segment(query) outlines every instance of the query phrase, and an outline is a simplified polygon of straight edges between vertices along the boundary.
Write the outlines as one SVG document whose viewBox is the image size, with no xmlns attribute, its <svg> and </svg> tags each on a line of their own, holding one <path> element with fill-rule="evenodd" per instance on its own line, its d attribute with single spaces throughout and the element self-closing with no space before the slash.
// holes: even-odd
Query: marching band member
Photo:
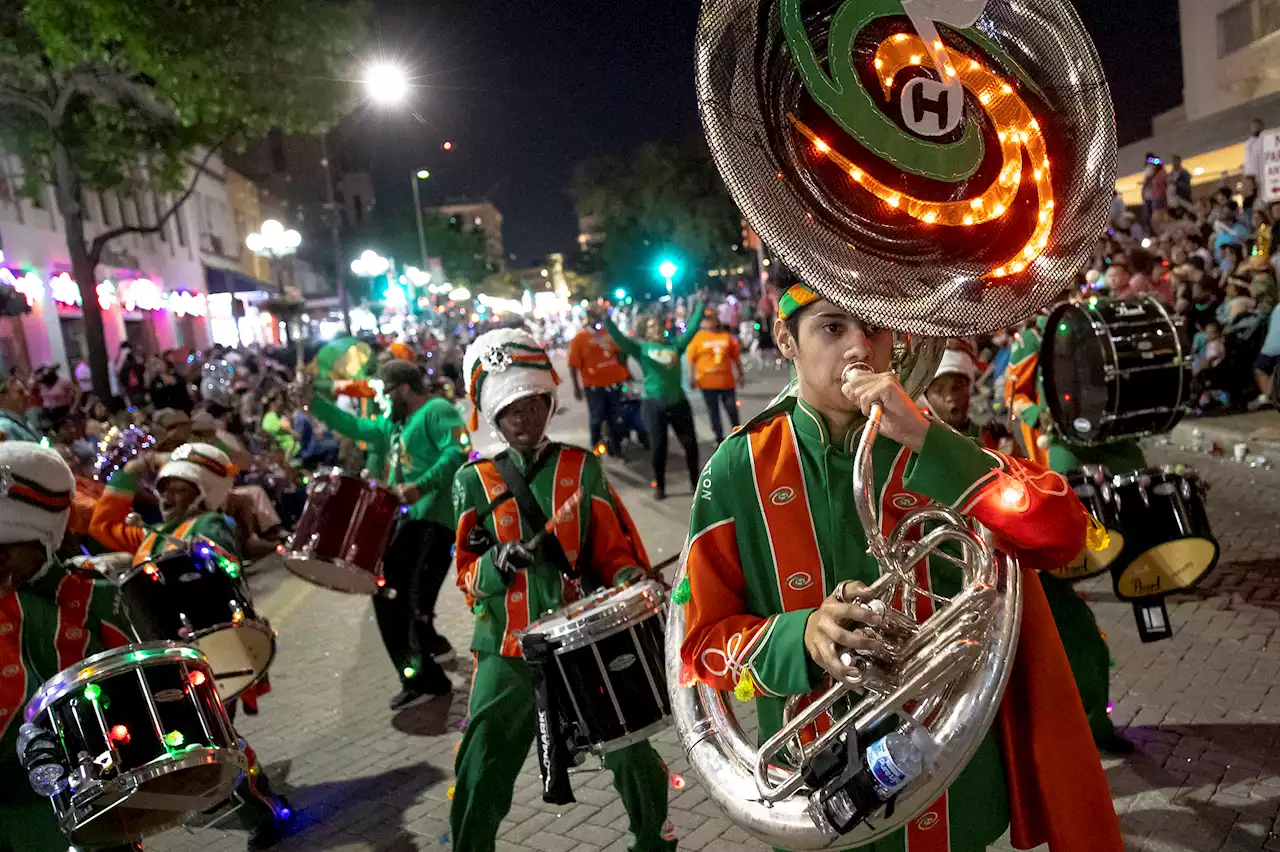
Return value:
<svg viewBox="0 0 1280 852">
<path fill-rule="evenodd" d="M 127 523 L 140 478 L 155 464 L 152 453 L 143 453 L 110 478 L 105 492 L 95 508 L 89 531 L 100 542 L 113 550 L 134 553 L 134 564 L 175 548 L 174 540 L 208 540 L 224 558 L 241 562 L 238 540 L 224 509 L 233 484 L 229 459 L 220 449 L 206 443 L 192 443 L 176 447 L 157 473 L 157 488 L 163 522 L 149 530 Z M 235 813 L 242 827 L 251 832 L 249 850 L 270 848 L 282 838 L 291 813 L 286 801 L 272 793 L 270 781 L 251 748 L 245 745 L 250 768 L 234 793 L 243 804 Z M 247 705 L 256 695 L 252 686 L 244 695 Z M 234 716 L 234 702 L 227 709 Z"/>
<path fill-rule="evenodd" d="M 756 696 L 761 741 L 780 729 L 785 697 L 825 691 L 826 675 L 844 678 L 852 671 L 841 659 L 843 649 L 881 653 L 874 629 L 882 617 L 857 602 L 880 573 L 863 536 L 852 489 L 855 451 L 872 403 L 883 406 L 881 433 L 872 453 L 886 531 L 909 509 L 932 502 L 952 507 L 992 528 L 1002 549 L 1017 555 L 1024 570 L 1063 564 L 1080 550 L 1085 539 L 1086 514 L 1061 476 L 984 449 L 920 412 L 891 371 L 893 333 L 869 327 L 802 285 L 795 285 L 781 298 L 774 333 L 782 354 L 796 364 L 799 397 L 783 399 L 724 442 L 705 468 L 693 506 L 684 581 L 675 599 L 688 599 L 682 661 L 700 681 L 745 698 Z M 1123 847 L 1105 778 L 1075 690 L 1071 688 L 1066 658 L 1038 584 L 1024 582 L 1021 631 L 1015 663 L 997 722 L 965 769 L 935 806 L 894 834 L 865 848 L 886 852 L 948 849 L 957 852 L 983 851 L 1012 824 L 1013 845 L 1026 849 L 1048 841 L 1053 852 L 1119 852 Z M 958 579 L 953 564 L 939 560 L 916 570 L 921 586 L 952 595 Z M 916 606 L 927 617 L 932 603 L 922 594 Z M 871 370 L 844 376 L 850 363 Z"/>
<path fill-rule="evenodd" d="M 421 700 L 449 695 L 453 686 L 439 664 L 453 658 L 452 645 L 434 628 L 434 611 L 439 591 L 450 564 L 453 539 L 453 516 L 447 493 L 455 473 L 465 461 L 471 441 L 456 409 L 444 398 L 431 395 L 420 368 L 404 360 L 390 360 L 378 372 L 391 403 L 390 417 L 356 418 L 305 384 L 302 396 L 311 413 L 339 434 L 367 443 L 370 452 L 387 462 L 387 471 L 374 471 L 409 508 L 384 556 L 383 565 L 388 586 L 398 592 L 394 598 L 383 595 L 374 597 L 374 609 L 381 635 L 403 688 L 389 703 L 392 710 L 403 709 Z"/>
<path fill-rule="evenodd" d="M 500 823 L 510 807 L 516 778 L 535 738 L 534 687 L 515 632 L 577 597 L 577 582 L 566 575 L 579 572 L 587 585 L 616 584 L 645 573 L 649 562 L 627 513 L 592 452 L 548 441 L 545 429 L 556 407 L 558 379 L 544 350 L 523 330 L 497 330 L 481 336 L 469 348 L 465 359 L 471 402 L 498 430 L 511 448 L 495 457 L 462 467 L 454 480 L 453 497 L 457 518 L 457 582 L 476 614 L 472 646 L 476 658 L 467 728 L 455 760 L 456 788 L 450 813 L 455 852 L 492 852 Z M 667 774 L 658 753 L 645 741 L 604 756 L 630 817 L 634 852 L 675 849 L 675 840 L 664 838 L 667 809 Z M 524 544 L 546 523 L 539 515 L 555 518 L 554 533 L 534 550 Z M 581 500 L 568 519 L 556 518 L 557 509 L 581 489 Z"/>
<path fill-rule="evenodd" d="M 1053 426 L 1045 400 L 1038 359 L 1047 316 L 1042 313 L 1034 326 L 1024 330 L 1016 341 L 1011 358 L 1009 396 L 1012 410 L 1049 470 L 1064 474 L 1087 465 L 1103 465 L 1111 476 L 1147 468 L 1145 457 L 1137 441 L 1128 439 L 1094 447 L 1075 446 L 1064 442 Z M 1043 571 L 1040 579 L 1072 669 L 1097 747 L 1110 753 L 1128 753 L 1134 746 L 1116 732 L 1108 711 L 1111 655 L 1091 609 L 1075 590 L 1073 581 Z M 1012 378 L 1014 362 L 1020 363 L 1017 378 Z"/>
<path fill-rule="evenodd" d="M 13 440 L 0 442 L 0 852 L 66 852 L 69 843 L 58 824 L 49 800 L 30 789 L 16 749 L 25 704 L 48 679 L 93 654 L 130 643 L 127 634 L 115 624 L 122 623 L 116 588 L 104 579 L 79 571 L 57 560 L 55 554 L 66 530 L 76 478 L 57 453 L 38 444 Z"/>
<path fill-rule="evenodd" d="M 600 311 L 600 322 L 626 357 L 632 358 L 640 365 L 643 377 L 642 408 L 645 428 L 649 435 L 653 476 L 654 497 L 659 500 L 665 499 L 666 468 L 668 447 L 667 430 L 670 425 L 685 454 L 691 487 L 695 490 L 699 468 L 699 454 L 692 409 L 682 386 L 682 359 L 688 346 L 701 329 L 692 319 L 686 329 L 673 343 L 666 342 L 661 321 L 655 316 L 641 322 L 637 338 L 628 337 L 614 323 L 606 311 Z M 706 304 L 705 298 L 700 298 L 689 317 L 701 317 Z"/>
<path fill-rule="evenodd" d="M 945 350 L 938 367 L 923 396 L 923 401 L 929 412 L 945 424 L 989 449 L 1000 449 L 990 431 L 974 422 L 970 416 L 973 382 L 977 372 L 975 360 L 969 348 L 958 341 L 951 341 Z"/>
</svg>

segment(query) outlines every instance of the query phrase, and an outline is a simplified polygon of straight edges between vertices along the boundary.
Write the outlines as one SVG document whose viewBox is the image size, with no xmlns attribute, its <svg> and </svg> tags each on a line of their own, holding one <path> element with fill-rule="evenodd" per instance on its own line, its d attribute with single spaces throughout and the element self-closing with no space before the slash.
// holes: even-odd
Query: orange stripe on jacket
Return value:
<svg viewBox="0 0 1280 852">
<path fill-rule="evenodd" d="M 504 603 L 506 614 L 506 628 L 501 652 L 503 656 L 520 656 L 521 650 L 514 633 L 527 627 L 531 621 L 527 591 L 527 573 L 518 572 L 512 585 L 506 592 Z M 503 543 L 519 541 L 522 537 L 522 526 L 519 512 L 515 499 L 505 500 L 494 509 L 492 516 L 498 540 Z M 477 470 L 489 501 L 493 500 L 506 490 L 505 484 L 492 462 L 485 461 L 477 464 Z"/>
</svg>

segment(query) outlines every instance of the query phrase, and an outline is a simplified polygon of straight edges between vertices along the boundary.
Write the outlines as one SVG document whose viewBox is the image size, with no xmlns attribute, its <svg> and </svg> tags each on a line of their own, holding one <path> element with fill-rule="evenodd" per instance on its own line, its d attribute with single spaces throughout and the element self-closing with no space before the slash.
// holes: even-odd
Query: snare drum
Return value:
<svg viewBox="0 0 1280 852">
<path fill-rule="evenodd" d="M 560 679 L 559 689 L 569 698 L 570 726 L 576 729 L 570 749 L 605 754 L 641 742 L 670 724 L 670 706 L 665 684 L 663 607 L 666 595 L 660 583 L 649 580 L 625 587 L 611 587 L 552 613 L 532 624 L 521 636 L 538 635 L 551 647 L 556 666 L 548 668 Z"/>
<path fill-rule="evenodd" d="M 1204 504 L 1205 488 L 1194 470 L 1166 466 L 1115 476 L 1112 483 L 1117 518 L 1128 534 L 1126 555 L 1111 566 L 1116 595 L 1125 600 L 1153 597 L 1192 587 L 1215 566 L 1219 556 L 1219 545 L 1212 532 Z"/>
<path fill-rule="evenodd" d="M 207 541 L 195 539 L 188 550 L 165 553 L 136 565 L 119 580 L 128 617 L 141 638 L 162 639 L 194 645 L 208 658 L 218 692 L 225 701 L 234 698 L 265 675 L 276 654 L 275 633 L 267 621 L 257 616 L 238 564 L 219 555 Z"/>
<path fill-rule="evenodd" d="M 282 554 L 290 571 L 302 578 L 323 587 L 342 592 L 367 595 L 374 594 L 385 582 L 382 576 L 382 559 L 401 514 L 408 511 L 392 492 L 373 481 L 345 475 L 335 471 L 328 474 L 318 475 L 312 480 L 306 504 L 296 529 L 283 546 Z"/>
<path fill-rule="evenodd" d="M 1073 581 L 1091 578 L 1104 573 L 1120 554 L 1124 547 L 1125 540 L 1112 500 L 1110 477 L 1105 467 L 1100 465 L 1088 465 L 1071 471 L 1066 474 L 1067 481 L 1091 516 L 1106 529 L 1109 541 L 1107 547 L 1100 551 L 1094 551 L 1086 547 L 1070 564 L 1049 572 L 1059 578 Z"/>
<path fill-rule="evenodd" d="M 1190 387 L 1190 350 L 1181 319 L 1172 315 L 1157 299 L 1144 296 L 1121 300 L 1091 299 L 1085 303 L 1063 303 L 1050 314 L 1045 328 L 1040 358 L 1045 398 L 1055 424 L 1066 443 L 1093 447 L 1129 437 L 1166 433 L 1178 423 L 1186 409 Z"/>
<path fill-rule="evenodd" d="M 59 823 L 73 845 L 91 848 L 129 843 L 181 824 L 229 796 L 248 766 L 214 685 L 213 673 L 204 655 L 194 648 L 166 642 L 128 646 L 97 654 L 66 670 L 45 683 L 27 705 L 26 720 L 51 732 L 61 745 L 59 757 L 67 771 L 67 787 L 50 798 Z"/>
</svg>

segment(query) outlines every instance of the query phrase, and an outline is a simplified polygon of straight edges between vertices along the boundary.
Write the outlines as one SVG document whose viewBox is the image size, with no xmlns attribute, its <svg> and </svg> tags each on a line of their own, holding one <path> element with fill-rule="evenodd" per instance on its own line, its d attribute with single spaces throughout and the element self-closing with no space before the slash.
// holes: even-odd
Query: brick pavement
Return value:
<svg viewBox="0 0 1280 852">
<path fill-rule="evenodd" d="M 1112 687 L 1116 720 L 1138 747 L 1131 757 L 1104 760 L 1128 846 L 1132 852 L 1202 852 L 1206 850 L 1280 850 L 1280 662 L 1275 631 L 1280 624 L 1280 470 L 1266 471 L 1163 447 L 1152 448 L 1152 461 L 1194 463 L 1212 486 L 1209 511 L 1224 546 L 1222 566 L 1198 591 L 1171 600 L 1174 639 L 1146 647 L 1137 641 L 1130 607 L 1117 601 L 1104 581 L 1087 584 L 1087 594 L 1117 658 Z M 258 606 L 280 631 L 280 651 L 260 717 L 241 719 L 241 729 L 299 812 L 299 833 L 278 848 L 288 852 L 412 852 L 448 848 L 448 799 L 453 753 L 465 707 L 469 658 L 453 667 L 454 698 L 392 715 L 385 704 L 396 686 L 366 600 L 324 591 L 284 575 L 254 580 L 263 589 Z M 530 760 L 524 769 L 497 847 L 502 852 L 624 851 L 627 843 L 626 818 L 605 771 L 583 772 L 573 777 L 578 804 L 556 809 L 539 801 L 536 767 Z M 685 774 L 685 789 L 672 792 L 670 818 L 688 850 L 765 849 L 725 819 L 689 768 L 670 729 L 654 739 L 673 772 Z M 687 519 L 687 494 L 674 474 L 669 501 L 655 504 L 645 493 L 648 476 L 637 459 L 626 470 L 615 460 L 609 467 L 656 560 L 672 554 L 681 544 Z M 209 830 L 200 833 L 170 832 L 146 844 L 154 852 L 243 850 L 244 834 Z M 457 645 L 465 646 L 471 621 L 459 593 L 447 586 L 440 603 L 440 625 Z M 558 435 L 583 440 L 583 409 L 571 403 L 555 423 Z M 762 383 L 744 395 L 744 410 L 757 410 L 773 390 Z M 672 458 L 671 471 L 682 470 L 681 460 Z"/>
</svg>

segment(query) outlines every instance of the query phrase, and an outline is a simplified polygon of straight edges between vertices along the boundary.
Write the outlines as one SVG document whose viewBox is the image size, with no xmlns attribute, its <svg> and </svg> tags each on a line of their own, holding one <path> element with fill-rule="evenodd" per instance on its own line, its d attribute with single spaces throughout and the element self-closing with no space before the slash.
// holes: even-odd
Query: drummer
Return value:
<svg viewBox="0 0 1280 852">
<path fill-rule="evenodd" d="M 1024 438 L 1032 443 L 1027 452 L 1041 458 L 1049 469 L 1064 474 L 1087 465 L 1102 465 L 1112 476 L 1147 468 L 1146 459 L 1137 441 L 1129 439 L 1094 447 L 1077 446 L 1064 442 L 1054 426 L 1045 400 L 1039 355 L 1047 314 L 1041 313 L 1033 327 L 1024 329 L 1015 341 L 1006 389 L 1006 404 L 1022 426 Z M 1042 571 L 1039 576 L 1070 663 L 1096 745 L 1105 752 L 1123 754 L 1133 751 L 1133 745 L 1116 732 L 1108 711 L 1111 655 L 1091 609 L 1075 590 L 1073 581 Z"/>
<path fill-rule="evenodd" d="M 130 643 L 127 634 L 113 623 L 118 613 L 117 589 L 105 580 L 80 572 L 57 560 L 54 554 L 63 538 L 70 512 L 75 484 L 73 473 L 55 451 L 30 442 L 0 441 L 0 467 L 5 485 L 0 491 L 0 852 L 66 852 L 69 843 L 58 826 L 50 800 L 32 791 L 17 757 L 16 746 L 24 705 L 46 680 L 90 655 Z"/>
<path fill-rule="evenodd" d="M 312 415 L 340 434 L 367 443 L 371 453 L 388 460 L 387 470 L 376 470 L 373 475 L 390 485 L 400 500 L 409 506 L 382 562 L 388 586 L 399 593 L 393 598 L 381 595 L 374 598 L 374 609 L 383 641 L 401 680 L 402 690 L 390 701 L 391 710 L 399 710 L 423 700 L 450 695 L 453 686 L 440 665 L 454 657 L 453 647 L 434 627 L 434 608 L 452 558 L 452 514 L 447 491 L 458 468 L 464 463 L 471 442 L 456 408 L 442 397 L 432 396 L 421 369 L 403 360 L 389 360 L 378 372 L 391 405 L 390 417 L 360 419 L 340 409 L 335 403 L 305 384 L 302 396 Z"/>
<path fill-rule="evenodd" d="M 231 465 L 225 453 L 210 444 L 196 443 L 177 446 L 157 473 L 157 485 L 163 522 L 149 530 L 126 523 L 140 478 L 154 470 L 155 458 L 152 453 L 142 453 L 109 479 L 106 491 L 95 508 L 89 532 L 112 550 L 134 553 L 135 563 L 173 549 L 173 538 L 187 541 L 199 539 L 211 542 L 222 557 L 241 562 L 237 538 L 224 508 L 232 486 Z M 249 849 L 266 849 L 281 840 L 291 813 L 286 801 L 272 793 L 270 781 L 251 748 L 245 747 L 251 766 L 235 793 L 244 805 L 235 812 L 242 827 L 251 832 Z M 241 696 L 249 706 L 259 693 L 252 687 Z M 227 710 L 234 715 L 234 701 Z"/>
<path fill-rule="evenodd" d="M 573 566 L 588 586 L 616 584 L 647 573 L 648 560 L 631 520 L 592 452 L 549 441 L 545 431 L 558 402 L 558 379 L 545 351 L 522 330 L 504 329 L 483 334 L 468 349 L 465 361 L 470 397 L 478 412 L 491 422 L 511 447 L 493 459 L 467 465 L 458 472 L 453 485 L 453 504 L 457 518 L 457 582 L 476 614 L 472 645 L 476 660 L 469 706 L 469 722 L 454 763 L 457 779 L 450 816 L 454 852 L 490 852 L 510 804 L 517 776 L 535 738 L 535 700 L 531 675 L 515 633 L 546 611 L 558 608 L 579 596 L 578 584 L 562 573 Z M 676 841 L 666 837 L 667 774 L 660 757 L 646 740 L 604 756 L 631 820 L 632 852 L 674 850 Z M 533 551 L 525 544 L 546 522 L 518 509 L 514 498 L 490 505 L 516 486 L 516 477 L 524 481 L 541 514 L 552 517 L 565 498 L 581 489 L 582 497 L 569 522 L 556 524 L 556 532 Z"/>
</svg>

